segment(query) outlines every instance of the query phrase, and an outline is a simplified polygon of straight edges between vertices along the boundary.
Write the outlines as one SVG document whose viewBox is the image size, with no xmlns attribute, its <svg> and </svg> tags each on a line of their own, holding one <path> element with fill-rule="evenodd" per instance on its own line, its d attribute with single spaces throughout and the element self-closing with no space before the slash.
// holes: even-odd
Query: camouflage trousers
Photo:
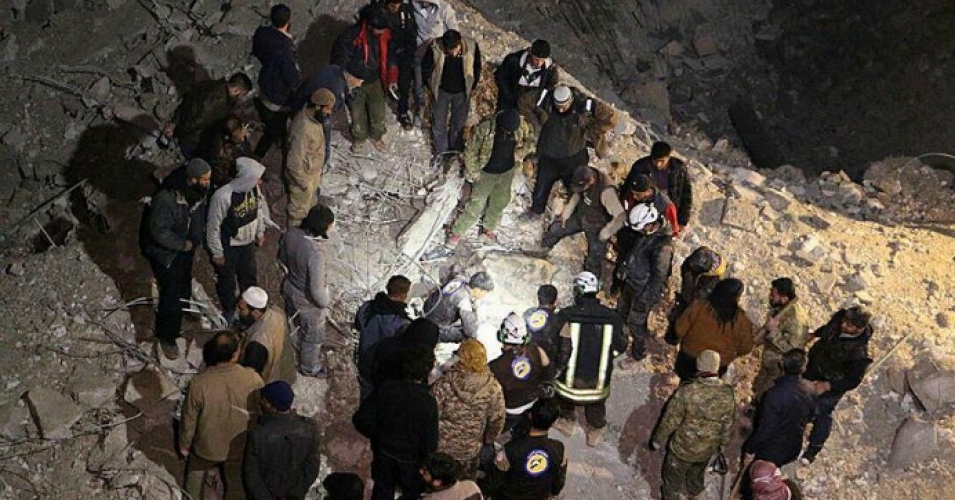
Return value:
<svg viewBox="0 0 955 500">
<path fill-rule="evenodd" d="M 680 500 L 682 494 L 692 498 L 701 494 L 705 489 L 705 474 L 709 459 L 701 462 L 688 462 L 677 457 L 669 450 L 666 455 L 663 467 L 663 475 L 662 496 L 663 500 Z"/>
</svg>

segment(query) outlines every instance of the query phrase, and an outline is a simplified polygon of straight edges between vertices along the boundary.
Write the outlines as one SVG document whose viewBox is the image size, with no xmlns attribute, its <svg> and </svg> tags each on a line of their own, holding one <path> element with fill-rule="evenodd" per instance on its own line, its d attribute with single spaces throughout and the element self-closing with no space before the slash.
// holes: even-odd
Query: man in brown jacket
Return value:
<svg viewBox="0 0 955 500">
<path fill-rule="evenodd" d="M 327 119 L 331 114 L 335 104 L 335 96 L 329 89 L 321 88 L 312 93 L 309 104 L 298 113 L 293 120 L 289 134 L 290 147 L 286 165 L 286 172 L 289 198 L 287 209 L 289 227 L 297 226 L 304 218 L 314 203 L 319 188 L 326 159 L 325 137 L 324 128 Z"/>
<path fill-rule="evenodd" d="M 242 365 L 253 369 L 260 374 L 266 384 L 281 380 L 293 385 L 296 377 L 296 366 L 288 328 L 287 316 L 279 307 L 269 306 L 269 295 L 260 287 L 250 287 L 244 291 L 237 305 L 237 310 L 239 326 L 244 329 Z"/>
<path fill-rule="evenodd" d="M 203 357 L 208 368 L 191 380 L 183 409 L 179 445 L 180 453 L 188 459 L 186 473 L 185 490 L 191 498 L 200 498 L 207 473 L 217 468 L 224 477 L 226 499 L 244 499 L 242 480 L 242 461 L 247 432 L 257 416 L 259 405 L 259 390 L 264 386 L 261 377 L 252 369 L 238 365 L 239 353 L 239 341 L 236 335 L 229 331 L 220 331 L 203 346 Z"/>
<path fill-rule="evenodd" d="M 727 278 L 717 283 L 709 297 L 697 300 L 678 318 L 676 326 L 676 335 L 681 340 L 674 371 L 684 382 L 696 377 L 696 358 L 703 350 L 713 350 L 720 355 L 719 376 L 724 375 L 729 364 L 737 358 L 751 352 L 754 344 L 754 328 L 752 323 L 739 305 L 739 301 L 744 289 L 743 283 L 739 279 Z"/>
</svg>

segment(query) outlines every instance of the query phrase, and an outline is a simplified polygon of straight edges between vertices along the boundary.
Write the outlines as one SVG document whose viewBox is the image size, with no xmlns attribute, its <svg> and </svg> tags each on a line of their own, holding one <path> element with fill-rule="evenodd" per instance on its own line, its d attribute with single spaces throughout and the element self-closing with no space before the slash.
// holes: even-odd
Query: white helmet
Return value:
<svg viewBox="0 0 955 500">
<path fill-rule="evenodd" d="M 627 223 L 630 228 L 634 230 L 649 233 L 654 231 L 647 231 L 647 226 L 656 223 L 660 218 L 660 213 L 652 203 L 641 203 L 636 205 L 629 211 Z"/>
<path fill-rule="evenodd" d="M 596 293 L 599 291 L 599 282 L 597 277 L 591 272 L 585 271 L 576 275 L 573 282 L 573 287 L 575 294 L 579 295 L 583 294 Z"/>
<path fill-rule="evenodd" d="M 503 344 L 520 345 L 525 344 L 529 338 L 525 323 L 522 317 L 512 311 L 502 322 L 498 334 L 498 338 Z"/>
</svg>

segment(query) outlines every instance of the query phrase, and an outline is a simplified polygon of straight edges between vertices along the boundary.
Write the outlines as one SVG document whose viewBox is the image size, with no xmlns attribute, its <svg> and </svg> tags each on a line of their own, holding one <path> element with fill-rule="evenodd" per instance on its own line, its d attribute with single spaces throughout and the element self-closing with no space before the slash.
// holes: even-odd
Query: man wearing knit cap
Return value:
<svg viewBox="0 0 955 500">
<path fill-rule="evenodd" d="M 663 470 L 662 499 L 667 500 L 677 500 L 683 496 L 696 497 L 703 493 L 706 468 L 712 457 L 729 443 L 735 422 L 736 408 L 733 387 L 719 378 L 720 356 L 716 351 L 705 350 L 700 352 L 696 360 L 698 376 L 687 383 L 682 384 L 667 403 L 659 425 L 653 434 L 648 446 L 652 450 L 657 450 L 669 439 Z"/>
<path fill-rule="evenodd" d="M 505 109 L 518 109 L 526 117 L 531 118 L 534 103 L 542 90 L 554 88 L 558 83 L 559 77 L 557 67 L 551 58 L 551 46 L 547 41 L 538 39 L 529 47 L 512 53 L 506 56 L 495 71 L 495 79 L 498 89 L 498 96 L 497 107 L 498 111 Z"/>
<path fill-rule="evenodd" d="M 290 147 L 285 171 L 288 189 L 287 222 L 289 226 L 298 225 L 315 203 L 319 189 L 326 160 L 325 127 L 337 100 L 330 90 L 322 88 L 313 92 L 308 105 L 297 113 L 292 123 L 289 135 Z"/>
<path fill-rule="evenodd" d="M 673 227 L 677 233 L 689 223 L 693 207 L 693 200 L 692 183 L 689 177 L 687 169 L 683 161 L 673 156 L 673 148 L 668 143 L 660 141 L 653 144 L 649 156 L 638 159 L 632 166 L 621 189 L 622 194 L 630 192 L 639 175 L 647 175 L 659 191 L 666 193 L 677 209 L 677 226 Z"/>
<path fill-rule="evenodd" d="M 243 468 L 245 483 L 252 499 L 280 498 L 285 499 L 304 499 L 311 486 L 317 478 L 319 470 L 318 430 L 316 422 L 311 419 L 298 415 L 291 409 L 294 398 L 293 389 L 284 381 L 277 381 L 268 384 L 261 389 L 261 405 L 263 412 L 256 427 L 250 431 L 245 449 Z"/>
<path fill-rule="evenodd" d="M 497 243 L 496 231 L 504 210 L 511 200 L 511 187 L 515 168 L 515 159 L 518 152 L 528 146 L 530 135 L 529 127 L 516 110 L 507 109 L 482 121 L 474 130 L 472 136 L 465 147 L 464 162 L 465 179 L 472 185 L 470 198 L 461 214 L 452 227 L 448 242 L 452 246 L 457 244 L 461 235 L 468 231 L 478 220 L 482 220 L 483 237 L 491 243 Z"/>
<path fill-rule="evenodd" d="M 155 334 L 162 352 L 168 359 L 178 359 L 179 352 L 176 340 L 180 334 L 184 302 L 191 297 L 192 269 L 195 248 L 201 246 L 204 238 L 206 217 L 206 195 L 211 178 L 211 167 L 203 160 L 197 158 L 192 160 L 183 168 L 185 182 L 171 182 L 152 198 L 145 220 L 146 225 L 143 251 L 151 265 L 159 291 L 158 304 L 156 312 Z"/>
<path fill-rule="evenodd" d="M 267 384 L 281 379 L 289 383 L 294 383 L 296 370 L 293 350 L 291 345 L 286 314 L 276 306 L 269 306 L 269 295 L 260 287 L 249 287 L 242 294 L 237 304 L 237 321 L 239 328 L 244 329 L 244 341 L 242 365 L 255 369 Z"/>
<path fill-rule="evenodd" d="M 216 290 L 226 320 L 230 323 L 234 320 L 238 293 L 257 284 L 257 271 L 254 248 L 264 243 L 266 222 L 269 218 L 268 204 L 259 187 L 265 167 L 255 159 L 241 157 L 236 160 L 237 168 L 236 178 L 214 192 L 210 203 L 207 224 L 206 240 L 215 270 Z"/>
</svg>

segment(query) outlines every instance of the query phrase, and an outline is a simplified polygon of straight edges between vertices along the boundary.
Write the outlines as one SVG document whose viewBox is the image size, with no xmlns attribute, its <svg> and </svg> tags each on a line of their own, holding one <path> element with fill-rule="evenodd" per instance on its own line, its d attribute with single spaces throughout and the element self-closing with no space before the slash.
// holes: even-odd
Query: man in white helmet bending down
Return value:
<svg viewBox="0 0 955 500">
<path fill-rule="evenodd" d="M 505 431 L 509 431 L 522 420 L 526 411 L 530 409 L 540 396 L 553 396 L 554 363 L 540 346 L 534 343 L 528 331 L 523 317 L 513 312 L 504 319 L 498 332 L 498 339 L 503 344 L 501 356 L 489 363 L 489 368 L 502 387 L 505 403 Z"/>
</svg>

